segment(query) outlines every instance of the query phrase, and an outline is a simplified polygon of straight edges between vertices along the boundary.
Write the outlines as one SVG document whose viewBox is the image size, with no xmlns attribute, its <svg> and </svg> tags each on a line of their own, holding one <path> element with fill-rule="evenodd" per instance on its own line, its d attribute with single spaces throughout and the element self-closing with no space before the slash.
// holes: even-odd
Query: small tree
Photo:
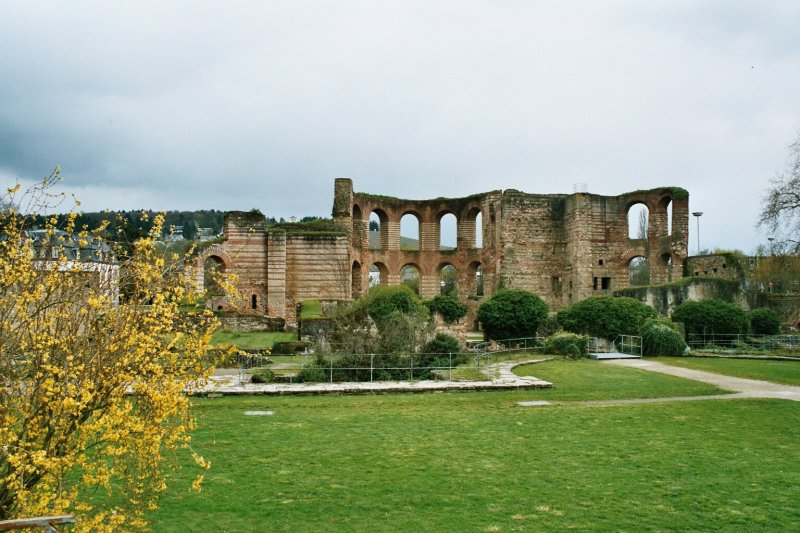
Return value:
<svg viewBox="0 0 800 533">
<path fill-rule="evenodd" d="M 435 312 L 440 314 L 445 322 L 449 324 L 456 322 L 465 316 L 469 310 L 466 304 L 458 300 L 458 298 L 451 294 L 439 294 L 426 304 L 431 312 Z"/>
<path fill-rule="evenodd" d="M 737 305 L 719 300 L 687 301 L 676 307 L 672 314 L 672 321 L 683 323 L 686 334 L 743 334 L 749 331 L 749 319 L 747 313 Z"/>
<path fill-rule="evenodd" d="M 800 253 L 800 137 L 790 145 L 790 155 L 786 170 L 771 180 L 771 184 L 762 201 L 762 209 L 758 224 L 761 228 L 766 228 L 776 236 L 781 248 L 785 247 L 794 254 Z"/>
<path fill-rule="evenodd" d="M 633 298 L 623 297 L 600 296 L 585 299 L 575 303 L 559 311 L 557 315 L 558 324 L 565 330 L 613 340 L 620 335 L 637 335 L 647 319 L 654 318 L 657 314 L 653 308 Z"/>
<path fill-rule="evenodd" d="M 443 333 L 437 333 L 436 336 L 423 347 L 422 352 L 428 354 L 456 354 L 460 353 L 461 349 L 460 345 L 457 339 L 451 335 Z"/>
<path fill-rule="evenodd" d="M 780 326 L 781 324 L 779 316 L 775 312 L 768 308 L 758 308 L 750 311 L 750 317 L 751 331 L 756 334 L 767 335 L 776 335 L 780 333 Z"/>
<path fill-rule="evenodd" d="M 499 340 L 535 336 L 539 327 L 546 320 L 548 311 L 547 304 L 538 296 L 522 289 L 502 289 L 493 294 L 489 300 L 481 304 L 478 310 L 478 318 L 487 336 L 492 339 Z"/>
<path fill-rule="evenodd" d="M 642 342 L 642 351 L 644 356 L 683 356 L 686 352 L 687 346 L 682 335 L 670 321 L 666 320 L 648 320 L 641 330 Z"/>
<path fill-rule="evenodd" d="M 60 232 L 55 217 L 48 218 L 44 239 L 55 251 L 51 254 L 32 253 L 35 243 L 28 230 L 29 218 L 12 208 L 0 215 L 0 453 L 0 519 L 48 515 L 77 514 L 80 522 L 72 531 L 110 531 L 145 528 L 144 513 L 155 506 L 157 494 L 166 488 L 162 474 L 163 459 L 174 449 L 187 446 L 192 425 L 185 389 L 213 370 L 207 353 L 210 336 L 217 324 L 210 313 L 187 317 L 177 307 L 189 296 L 187 280 L 178 272 L 167 270 L 172 263 L 157 253 L 155 242 L 160 236 L 164 217 L 156 216 L 148 236 L 133 243 L 117 261 L 83 261 L 59 252 L 72 241 L 80 246 L 97 242 L 97 234 L 74 228 L 75 215 L 69 217 Z M 58 168 L 50 178 L 22 195 L 18 186 L 8 191 L 10 204 L 46 208 L 53 183 L 58 180 Z M 98 499 L 97 491 L 107 493 Z"/>
<path fill-rule="evenodd" d="M 394 286 L 378 286 L 371 289 L 366 297 L 366 306 L 370 316 L 380 328 L 396 313 L 408 315 L 417 315 L 428 316 L 428 311 L 421 299 L 412 289 L 405 285 L 396 285 Z"/>
</svg>

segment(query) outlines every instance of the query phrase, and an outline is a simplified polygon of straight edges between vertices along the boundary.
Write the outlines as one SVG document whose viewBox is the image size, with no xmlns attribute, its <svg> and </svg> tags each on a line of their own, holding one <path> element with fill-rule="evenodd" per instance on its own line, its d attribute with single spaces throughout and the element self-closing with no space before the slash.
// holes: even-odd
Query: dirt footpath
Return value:
<svg viewBox="0 0 800 533">
<path fill-rule="evenodd" d="M 762 398 L 785 399 L 795 401 L 800 401 L 800 387 L 758 380 L 747 379 L 727 376 L 714 373 L 672 366 L 648 360 L 635 359 L 606 360 L 602 363 L 651 371 L 707 383 L 726 390 L 735 391 L 735 394 L 701 397 L 692 397 L 695 399 Z M 665 398 L 661 401 L 678 400 Z"/>
</svg>

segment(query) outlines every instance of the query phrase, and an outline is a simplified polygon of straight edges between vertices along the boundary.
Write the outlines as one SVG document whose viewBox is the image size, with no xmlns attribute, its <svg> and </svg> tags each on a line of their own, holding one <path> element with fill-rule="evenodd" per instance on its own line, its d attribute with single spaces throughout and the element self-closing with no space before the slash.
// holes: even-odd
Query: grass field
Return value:
<svg viewBox="0 0 800 533">
<path fill-rule="evenodd" d="M 602 365 L 593 361 L 556 362 L 533 368 L 536 376 L 556 382 L 555 389 L 534 391 L 356 396 L 222 398 L 195 400 L 199 428 L 195 431 L 193 447 L 213 463 L 200 494 L 187 489 L 197 471 L 187 470 L 175 475 L 160 510 L 153 514 L 154 531 L 552 531 L 571 529 L 582 531 L 787 531 L 800 529 L 800 474 L 797 441 L 800 436 L 800 404 L 775 400 L 732 400 L 592 407 L 579 404 L 521 408 L 516 401 L 630 398 L 635 396 L 709 394 L 717 389 L 660 375 Z M 246 410 L 272 410 L 274 416 L 245 416 Z"/>
<path fill-rule="evenodd" d="M 254 332 L 248 332 L 233 330 L 220 329 L 214 332 L 211 343 L 212 345 L 229 344 L 245 349 L 271 349 L 275 342 L 288 341 L 292 341 L 297 339 L 297 334 L 292 332 L 266 332 L 262 331 Z"/>
<path fill-rule="evenodd" d="M 737 377 L 770 381 L 793 385 L 800 385 L 800 361 L 759 360 L 755 359 L 711 358 L 685 357 L 660 357 L 653 360 L 676 366 L 712 372 Z"/>
</svg>

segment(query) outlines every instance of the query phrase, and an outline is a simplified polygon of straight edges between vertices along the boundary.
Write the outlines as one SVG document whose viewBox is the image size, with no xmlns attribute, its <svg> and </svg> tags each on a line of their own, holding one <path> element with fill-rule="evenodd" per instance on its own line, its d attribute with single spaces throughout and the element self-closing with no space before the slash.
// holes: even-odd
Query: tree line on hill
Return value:
<svg viewBox="0 0 800 533">
<path fill-rule="evenodd" d="M 103 238 L 112 241 L 132 242 L 140 238 L 147 236 L 152 227 L 154 218 L 158 212 L 150 210 L 121 210 L 123 211 L 79 212 L 75 221 L 75 228 L 93 231 L 99 228 L 104 228 L 100 233 Z M 167 236 L 173 234 L 188 240 L 194 240 L 200 235 L 202 227 L 212 235 L 219 235 L 223 229 L 225 211 L 212 210 L 166 211 L 162 235 Z M 53 216 L 57 217 L 56 227 L 65 227 L 69 214 L 58 214 L 56 215 L 38 215 L 33 218 L 33 225 L 37 227 L 45 227 L 49 219 Z M 287 222 L 284 218 L 267 217 L 267 225 L 283 224 Z M 321 219 L 315 216 L 302 217 L 299 222 L 309 222 Z"/>
</svg>

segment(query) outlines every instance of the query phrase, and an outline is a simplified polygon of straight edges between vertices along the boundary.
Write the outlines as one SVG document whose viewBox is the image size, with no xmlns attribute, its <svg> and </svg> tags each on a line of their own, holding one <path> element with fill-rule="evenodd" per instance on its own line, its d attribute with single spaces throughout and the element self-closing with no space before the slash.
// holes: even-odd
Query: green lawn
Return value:
<svg viewBox="0 0 800 533">
<path fill-rule="evenodd" d="M 800 385 L 800 361 L 791 361 L 721 358 L 669 357 L 652 358 L 655 361 L 676 366 L 718 373 L 736 377 L 771 381 L 779 383 L 794 385 Z"/>
<path fill-rule="evenodd" d="M 192 447 L 213 463 L 200 494 L 187 489 L 197 471 L 186 470 L 174 476 L 161 509 L 152 515 L 155 531 L 561 531 L 569 528 L 584 531 L 787 531 L 800 529 L 800 474 L 797 441 L 800 436 L 800 404 L 777 400 L 735 400 L 606 406 L 566 405 L 524 408 L 515 402 L 535 399 L 620 398 L 651 395 L 655 390 L 670 396 L 709 392 L 657 373 L 642 379 L 642 371 L 609 367 L 590 361 L 575 363 L 559 361 L 538 367 L 537 377 L 562 380 L 550 391 L 299 397 L 235 397 L 194 400 L 198 419 Z M 273 410 L 274 416 L 245 416 L 245 410 Z M 638 394 L 622 381 L 638 381 Z"/>
<path fill-rule="evenodd" d="M 651 398 L 678 396 L 712 395 L 727 392 L 711 385 L 646 371 L 607 365 L 588 359 L 566 360 L 560 357 L 556 360 L 517 367 L 514 371 L 519 376 L 534 376 L 554 384 L 553 388 L 534 391 L 528 394 L 538 399 L 553 400 L 589 400 Z"/>
<path fill-rule="evenodd" d="M 233 330 L 220 329 L 214 332 L 211 343 L 212 345 L 229 344 L 245 349 L 268 349 L 272 347 L 275 342 L 288 341 L 292 341 L 297 339 L 297 334 L 292 332 L 266 332 L 262 331 L 254 332 L 248 332 Z"/>
</svg>

